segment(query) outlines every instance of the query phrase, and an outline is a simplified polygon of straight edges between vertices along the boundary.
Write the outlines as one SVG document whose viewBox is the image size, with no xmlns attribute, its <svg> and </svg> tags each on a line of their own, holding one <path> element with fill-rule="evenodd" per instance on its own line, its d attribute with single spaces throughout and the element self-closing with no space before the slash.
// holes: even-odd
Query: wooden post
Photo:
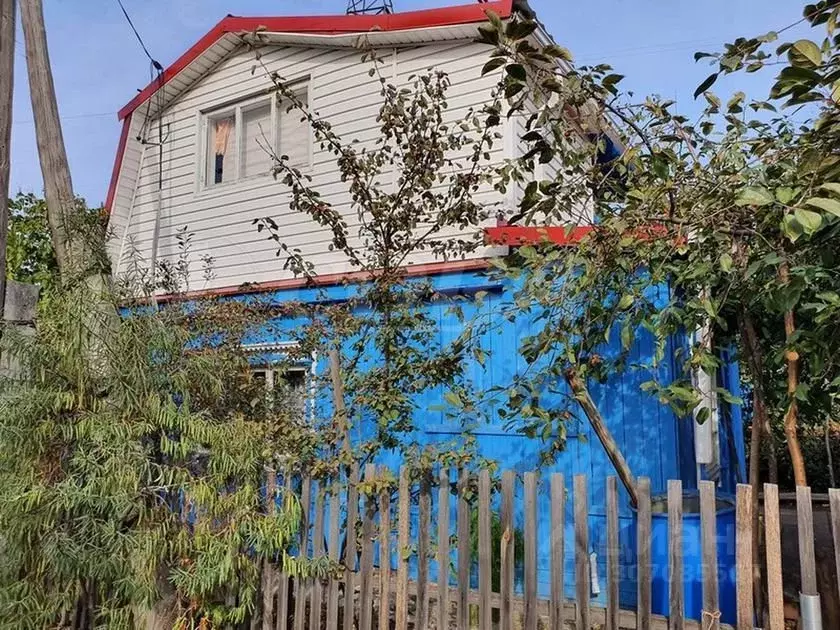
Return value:
<svg viewBox="0 0 840 630">
<path fill-rule="evenodd" d="M 551 516 L 551 530 L 550 534 L 551 548 L 551 591 L 550 614 L 550 627 L 563 629 L 564 625 L 564 557 L 565 499 L 565 482 L 562 474 L 556 473 L 551 476 L 550 488 L 551 498 L 550 512 Z"/>
<path fill-rule="evenodd" d="M 407 630 L 408 626 L 408 562 L 410 526 L 410 485 L 408 469 L 403 465 L 400 470 L 399 485 L 398 510 L 397 578 L 395 624 L 396 630 Z"/>
<path fill-rule="evenodd" d="M 345 583 L 343 625 L 343 630 L 353 630 L 355 614 L 355 574 L 357 558 L 356 526 L 358 518 L 358 503 L 359 467 L 358 463 L 354 463 L 351 468 L 348 484 L 347 495 L 347 520 L 345 531 L 344 581 Z"/>
<path fill-rule="evenodd" d="M 796 489 L 797 509 L 797 522 L 801 579 L 801 594 L 814 596 L 819 595 L 817 584 L 814 539 L 813 516 L 810 486 L 798 485 Z"/>
<path fill-rule="evenodd" d="M 684 604 L 684 577 L 683 540 L 683 507 L 682 484 L 681 480 L 669 480 L 668 485 L 668 522 L 669 544 L 669 577 L 670 581 L 669 602 L 669 630 L 683 630 L 685 609 Z"/>
<path fill-rule="evenodd" d="M 79 271 L 84 264 L 90 264 L 90 260 L 84 260 L 84 250 L 75 251 L 71 222 L 77 211 L 70 172 L 62 132 L 49 58 L 43 12 L 42 0 L 21 0 L 21 18 L 25 42 L 28 75 L 38 150 L 45 190 L 48 220 L 57 262 L 61 275 L 66 278 L 71 270 Z"/>
<path fill-rule="evenodd" d="M 469 473 L 466 468 L 462 468 L 459 473 L 458 489 L 457 536 L 458 563 L 457 567 L 458 583 L 458 630 L 469 630 L 469 596 L 471 559 L 470 509 L 466 496 L 469 485 Z"/>
<path fill-rule="evenodd" d="M 538 534 L 537 527 L 537 478 L 535 472 L 528 472 L 524 474 L 525 508 L 525 528 L 524 532 L 525 554 L 524 572 L 525 606 L 525 621 L 524 630 L 537 630 L 538 625 L 537 596 L 537 538 Z"/>
<path fill-rule="evenodd" d="M 450 538 L 450 484 L 448 471 L 445 466 L 440 469 L 440 481 L 438 511 L 438 555 L 437 559 L 438 569 L 438 618 L 437 629 L 442 630 L 448 630 L 450 609 L 449 602 Z M 380 630 L 388 630 L 388 628 L 380 628 Z"/>
<path fill-rule="evenodd" d="M 2 320 L 5 307 L 6 283 L 6 259 L 9 209 L 8 205 L 10 177 L 11 135 L 13 107 L 14 64 L 16 0 L 0 0 L 0 320 Z"/>
<path fill-rule="evenodd" d="M 339 563 L 340 503 L 340 484 L 338 478 L 333 478 L 330 488 L 328 554 L 330 559 L 335 563 Z M 327 611 L 326 626 L 327 630 L 337 630 L 338 626 L 339 591 L 339 580 L 332 576 L 328 581 L 327 600 Z"/>
<path fill-rule="evenodd" d="M 263 576 L 262 591 L 263 598 L 262 611 L 262 630 L 273 630 L 277 590 L 279 583 L 280 577 L 272 559 L 268 559 L 263 562 Z M 266 471 L 266 512 L 270 514 L 276 513 L 277 480 L 277 471 L 272 467 L 268 467 Z"/>
<path fill-rule="evenodd" d="M 491 482 L 488 470 L 484 469 L 480 472 L 479 481 L 478 544 L 479 576 L 479 628 L 490 630 L 492 626 L 491 596 L 492 590 L 492 552 L 491 529 L 490 500 Z"/>
<path fill-rule="evenodd" d="M 431 514 L 431 486 L 428 472 L 424 471 L 420 484 L 420 493 L 418 503 L 418 513 L 419 517 L 418 530 L 417 563 L 417 582 L 415 616 L 415 628 L 426 628 L 428 624 L 429 599 L 428 594 L 428 572 L 430 540 Z"/>
<path fill-rule="evenodd" d="M 781 551 L 779 503 L 778 486 L 774 484 L 764 484 L 764 493 L 765 538 L 768 591 L 768 603 L 769 619 L 768 630 L 784 630 L 784 604 Z"/>
<path fill-rule="evenodd" d="M 836 572 L 838 578 L 837 587 L 839 600 L 840 598 L 840 489 L 832 488 L 829 489 L 830 511 L 831 525 L 833 538 Z"/>
<path fill-rule="evenodd" d="M 378 537 L 380 548 L 380 556 L 379 560 L 380 568 L 379 613 L 379 630 L 390 630 L 390 624 L 391 550 L 391 490 L 390 486 L 384 486 L 380 494 L 380 519 Z M 379 469 L 384 474 L 389 470 L 385 465 Z"/>
<path fill-rule="evenodd" d="M 326 481 L 318 481 L 315 503 L 315 508 L 312 549 L 312 558 L 321 558 L 324 554 L 324 511 L 326 487 Z M 322 619 L 321 615 L 323 595 L 323 590 L 320 578 L 316 577 L 311 580 L 310 623 L 310 628 L 322 628 Z"/>
<path fill-rule="evenodd" d="M 302 559 L 308 556 L 308 547 L 311 504 L 311 477 L 307 474 L 303 477 L 300 498 L 302 511 L 299 555 Z M 308 590 L 308 580 L 297 577 L 294 583 L 295 602 L 293 626 L 295 630 L 304 630 L 306 624 L 305 613 Z"/>
<path fill-rule="evenodd" d="M 362 527 L 362 541 L 360 565 L 360 615 L 359 628 L 371 629 L 373 594 L 373 552 L 374 522 L 376 510 L 376 501 L 374 495 L 369 493 L 364 498 L 364 513 Z M 364 481 L 371 485 L 376 477 L 376 464 L 366 464 L 365 468 Z"/>
<path fill-rule="evenodd" d="M 716 529 L 716 512 L 715 483 L 710 481 L 699 482 L 701 517 L 701 536 L 703 583 L 702 593 L 703 599 L 702 625 L 709 630 L 720 630 L 719 592 Z"/>
<path fill-rule="evenodd" d="M 637 629 L 642 630 L 650 630 L 652 621 L 651 617 L 652 599 L 651 565 L 652 527 L 650 478 L 642 477 L 638 481 L 637 544 L 638 574 L 637 595 Z"/>
<path fill-rule="evenodd" d="M 329 360 L 335 423 L 337 424 L 336 428 L 343 434 L 342 452 L 345 457 L 349 457 L 352 453 L 349 429 L 349 419 L 347 415 L 343 382 L 341 375 L 341 360 L 339 351 L 336 348 L 329 351 Z"/>
<path fill-rule="evenodd" d="M 752 557 L 753 518 L 752 511 L 752 486 L 739 483 L 736 494 L 736 568 L 737 590 L 737 616 L 738 630 L 753 630 L 754 626 L 753 604 Z"/>
<path fill-rule="evenodd" d="M 620 597 L 619 592 L 620 581 L 619 574 L 619 553 L 620 549 L 619 536 L 617 479 L 614 475 L 607 478 L 606 516 L 607 520 L 607 597 L 606 630 L 619 630 Z"/>
<path fill-rule="evenodd" d="M 500 583 L 501 597 L 500 624 L 501 630 L 513 630 L 514 626 L 513 617 L 513 608 L 512 604 L 514 583 L 514 531 L 513 524 L 515 473 L 511 471 L 505 471 L 502 476 L 502 499 L 500 521 L 501 519 L 502 538 L 500 544 Z"/>
<path fill-rule="evenodd" d="M 575 579 L 576 601 L 576 615 L 575 628 L 590 628 L 590 585 L 589 548 L 588 515 L 588 499 L 587 480 L 585 475 L 576 475 L 574 479 L 574 518 L 575 540 Z"/>
</svg>

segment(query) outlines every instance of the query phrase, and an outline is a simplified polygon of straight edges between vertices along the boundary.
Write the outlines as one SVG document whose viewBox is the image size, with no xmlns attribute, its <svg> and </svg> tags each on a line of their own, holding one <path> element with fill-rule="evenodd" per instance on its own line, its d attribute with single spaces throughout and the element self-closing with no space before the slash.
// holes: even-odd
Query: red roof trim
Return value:
<svg viewBox="0 0 840 630">
<path fill-rule="evenodd" d="M 495 0 L 490 2 L 383 15 L 352 15 L 296 17 L 244 17 L 228 16 L 221 21 L 208 33 L 164 71 L 162 83 L 156 80 L 151 83 L 118 112 L 119 118 L 124 119 L 151 96 L 163 84 L 167 83 L 227 33 L 254 31 L 262 27 L 272 32 L 323 34 L 361 33 L 372 31 L 397 31 L 475 23 L 486 21 L 486 11 L 491 10 L 503 18 L 511 17 L 514 0 Z"/>
<path fill-rule="evenodd" d="M 351 272 L 349 273 L 339 273 L 317 276 L 311 281 L 305 278 L 294 278 L 270 282 L 231 286 L 207 290 L 192 291 L 182 295 L 167 294 L 157 297 L 158 302 L 166 302 L 184 299 L 193 299 L 211 297 L 218 297 L 266 292 L 270 291 L 302 288 L 310 286 L 327 286 L 340 284 L 346 282 L 363 282 L 371 277 L 370 272 Z M 469 260 L 421 264 L 405 266 L 405 276 L 412 277 L 428 275 L 438 275 L 447 273 L 476 271 L 486 269 L 490 266 L 487 258 Z"/>
<path fill-rule="evenodd" d="M 111 177 L 108 191 L 105 203 L 105 210 L 107 214 L 111 213 L 116 193 L 116 189 L 121 169 L 129 131 L 131 123 L 131 113 L 124 120 Z"/>
<path fill-rule="evenodd" d="M 523 245 L 545 243 L 552 243 L 560 245 L 573 245 L 579 243 L 583 238 L 594 230 L 594 226 L 583 226 L 571 228 L 560 226 L 551 226 L 529 227 L 512 225 L 487 228 L 484 230 L 486 242 L 496 245 L 518 246 Z"/>
</svg>

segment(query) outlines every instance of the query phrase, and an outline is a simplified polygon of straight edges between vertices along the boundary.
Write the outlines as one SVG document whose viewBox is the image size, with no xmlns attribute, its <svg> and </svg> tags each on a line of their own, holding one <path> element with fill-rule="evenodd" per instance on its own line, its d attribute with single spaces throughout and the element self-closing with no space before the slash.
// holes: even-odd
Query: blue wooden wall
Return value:
<svg viewBox="0 0 840 630">
<path fill-rule="evenodd" d="M 591 389 L 593 396 L 635 475 L 650 477 L 654 495 L 665 493 L 668 479 L 683 479 L 688 487 L 696 487 L 692 420 L 680 419 L 639 387 L 652 376 L 651 370 L 631 370 Z M 423 306 L 438 323 L 439 344 L 444 347 L 459 335 L 464 324 L 450 309 L 457 302 L 462 308 L 465 322 L 479 317 L 494 324 L 481 341 L 490 354 L 484 367 L 474 360 L 467 368 L 468 380 L 479 390 L 510 383 L 512 376 L 526 367 L 518 351 L 521 339 L 536 330 L 533 320 L 523 316 L 510 323 L 500 314 L 510 299 L 510 288 L 479 273 L 457 273 L 430 277 L 436 289 L 449 297 Z M 566 585 L 573 585 L 572 476 L 582 473 L 588 477 L 591 551 L 596 552 L 602 592 L 595 600 L 603 600 L 603 582 L 606 571 L 605 485 L 607 476 L 615 474 L 603 448 L 583 416 L 569 425 L 567 446 L 553 465 L 541 468 L 538 550 L 541 595 L 549 595 L 548 476 L 554 472 L 565 473 L 567 486 Z M 499 468 L 523 472 L 540 468 L 539 453 L 544 444 L 505 428 L 502 420 L 488 409 L 492 420 L 473 429 L 480 454 L 498 462 Z M 443 406 L 443 390 L 429 391 L 417 400 L 415 440 L 420 444 L 462 440 L 462 426 L 447 419 Z M 729 428 L 721 431 L 725 486 L 733 489 L 744 469 L 744 446 L 739 408 L 730 408 L 723 414 Z M 626 493 L 620 488 L 620 529 L 622 573 L 621 596 L 626 606 L 635 602 L 635 545 L 632 533 L 634 519 Z M 279 303 L 292 300 L 308 302 L 341 302 L 357 290 L 350 285 L 324 288 L 277 291 L 271 298 Z M 287 330 L 290 334 L 263 331 L 254 335 L 254 342 L 281 342 L 293 339 L 293 330 L 306 322 L 288 319 L 274 322 L 274 330 Z M 654 350 L 650 335 L 639 334 L 632 349 L 634 365 L 650 365 Z M 674 362 L 668 359 L 655 368 L 657 380 L 667 382 L 674 377 Z M 488 294 L 479 310 L 471 300 L 457 301 L 459 294 L 468 296 L 480 290 Z M 727 386 L 738 386 L 737 366 L 733 361 L 724 372 Z M 384 453 L 378 461 L 396 470 L 401 462 L 397 453 Z M 371 426 L 353 427 L 355 440 L 371 435 Z M 326 374 L 327 361 L 321 356 L 316 370 Z M 323 412 L 329 412 L 329 400 L 317 401 Z M 521 508 L 516 515 L 518 528 L 524 526 Z M 682 340 L 675 340 L 669 348 L 669 355 Z M 521 506 L 521 479 L 516 503 Z"/>
</svg>

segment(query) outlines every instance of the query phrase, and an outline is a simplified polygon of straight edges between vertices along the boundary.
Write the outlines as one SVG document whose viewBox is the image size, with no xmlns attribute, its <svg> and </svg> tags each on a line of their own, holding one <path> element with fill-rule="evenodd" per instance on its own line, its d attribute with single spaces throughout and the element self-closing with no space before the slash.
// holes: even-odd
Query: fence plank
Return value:
<svg viewBox="0 0 840 630">
<path fill-rule="evenodd" d="M 668 508 L 669 556 L 669 575 L 670 585 L 669 598 L 669 630 L 684 630 L 684 570 L 683 547 L 683 505 L 682 484 L 681 480 L 668 480 L 668 496 L 667 500 Z"/>
<path fill-rule="evenodd" d="M 764 506 L 766 559 L 768 590 L 768 630 L 784 630 L 784 602 L 782 574 L 779 503 L 778 485 L 773 484 L 764 484 Z"/>
<path fill-rule="evenodd" d="M 814 540 L 813 514 L 810 487 L 804 486 L 797 486 L 796 490 L 797 510 L 797 524 L 801 577 L 801 592 L 806 595 L 818 595 L 817 585 Z"/>
<path fill-rule="evenodd" d="M 458 491 L 457 532 L 458 558 L 458 626 L 459 630 L 467 630 L 469 626 L 469 594 L 471 537 L 470 532 L 470 510 L 466 495 L 469 487 L 469 472 L 465 469 L 461 469 L 459 474 Z"/>
<path fill-rule="evenodd" d="M 410 524 L 410 481 L 407 467 L 402 466 L 400 470 L 398 506 L 397 578 L 395 624 L 396 630 L 406 630 L 408 626 L 408 563 Z"/>
<path fill-rule="evenodd" d="M 564 540 L 565 514 L 565 483 L 563 475 L 559 473 L 553 473 L 550 482 L 551 503 L 550 507 L 551 521 L 550 543 L 551 547 L 551 597 L 549 618 L 551 628 L 562 629 L 564 624 Z"/>
<path fill-rule="evenodd" d="M 619 612 L 620 608 L 619 591 L 619 535 L 617 479 L 614 475 L 607 478 L 606 514 L 607 520 L 607 595 L 606 630 L 619 630 Z"/>
<path fill-rule="evenodd" d="M 324 552 L 323 546 L 324 536 L 324 518 L 325 484 L 322 482 L 318 484 L 315 505 L 315 511 L 313 533 L 313 557 L 317 558 L 323 556 Z M 312 581 L 311 592 L 310 615 L 310 629 L 313 629 L 322 627 L 321 621 L 322 585 L 320 578 L 315 577 Z"/>
<path fill-rule="evenodd" d="M 719 630 L 720 626 L 719 592 L 718 577 L 716 526 L 716 509 L 715 484 L 711 481 L 699 481 L 701 520 L 701 536 L 703 583 L 703 626 L 709 630 Z"/>
<path fill-rule="evenodd" d="M 391 525 L 390 504 L 391 492 L 389 487 L 383 489 L 380 495 L 380 513 L 379 536 L 380 557 L 379 561 L 380 569 L 379 608 L 379 630 L 390 630 L 390 622 L 391 618 L 390 609 L 391 555 Z M 387 467 L 382 467 L 383 474 L 387 471 Z"/>
<path fill-rule="evenodd" d="M 334 478 L 330 488 L 328 551 L 329 557 L 333 562 L 338 563 L 339 559 L 340 504 L 340 485 L 338 479 Z M 328 583 L 327 607 L 326 630 L 337 630 L 338 626 L 339 591 L 339 580 L 331 577 Z"/>
<path fill-rule="evenodd" d="M 489 470 L 483 469 L 479 476 L 478 539 L 479 583 L 479 605 L 480 623 L 479 627 L 483 630 L 490 630 L 492 622 L 491 596 L 492 590 L 492 551 L 491 528 L 490 500 L 491 484 Z"/>
<path fill-rule="evenodd" d="M 445 466 L 440 469 L 440 481 L 438 511 L 438 553 L 437 557 L 438 573 L 438 602 L 437 614 L 438 622 L 436 627 L 440 630 L 447 630 L 449 626 L 449 616 L 450 612 L 449 597 L 450 544 L 450 497 L 451 491 L 449 479 L 449 473 Z M 387 630 L 387 628 L 380 628 L 380 630 Z"/>
<path fill-rule="evenodd" d="M 276 595 L 276 590 L 279 584 L 279 578 L 277 569 L 271 558 L 263 562 L 262 605 L 262 630 L 272 630 L 274 626 Z M 271 514 L 276 514 L 277 476 L 276 470 L 270 467 L 266 471 L 266 513 Z"/>
<path fill-rule="evenodd" d="M 304 558 L 308 556 L 309 528 L 311 504 L 311 478 L 307 473 L 302 480 L 301 493 L 300 497 L 302 510 L 299 556 Z M 294 630 L 303 630 L 306 622 L 305 617 L 305 611 L 308 587 L 305 580 L 299 578 L 295 578 L 295 594 L 294 625 Z"/>
<path fill-rule="evenodd" d="M 651 513 L 650 479 L 646 477 L 639 477 L 637 484 L 638 503 L 637 508 L 637 551 L 638 573 L 637 596 L 637 629 L 642 630 L 650 630 L 651 626 L 652 593 L 651 572 L 651 532 L 652 528 Z"/>
<path fill-rule="evenodd" d="M 837 580 L 838 596 L 838 601 L 840 601 L 840 489 L 833 488 L 829 490 L 830 511 L 834 549 Z"/>
<path fill-rule="evenodd" d="M 524 578 L 525 600 L 524 604 L 525 614 L 525 621 L 524 630 L 537 630 L 537 624 L 537 487 L 537 478 L 535 472 L 528 472 L 524 474 L 525 508 L 525 526 L 524 535 L 525 549 Z"/>
<path fill-rule="evenodd" d="M 376 501 L 374 496 L 369 493 L 364 496 L 364 512 L 362 524 L 362 544 L 360 564 L 360 618 L 359 627 L 367 630 L 371 628 L 373 595 L 373 549 L 374 523 L 376 512 Z M 364 479 L 367 484 L 372 484 L 376 477 L 376 464 L 367 464 L 365 468 Z"/>
<path fill-rule="evenodd" d="M 288 625 L 289 581 L 289 576 L 281 570 L 279 577 L 279 585 L 277 599 L 277 610 L 275 630 L 287 630 Z M 282 498 L 284 509 L 291 496 L 292 490 L 292 473 L 287 469 L 283 472 L 284 480 L 284 494 Z"/>
<path fill-rule="evenodd" d="M 752 486 L 744 484 L 738 484 L 736 492 L 736 568 L 737 590 L 737 618 L 738 630 L 753 630 L 754 626 L 753 606 L 752 531 L 753 512 L 752 505 Z"/>
<path fill-rule="evenodd" d="M 355 611 L 355 573 L 357 558 L 356 528 L 358 517 L 358 506 L 359 464 L 354 462 L 351 470 L 347 492 L 347 523 L 345 529 L 345 547 L 344 562 L 345 566 L 344 577 L 344 601 L 343 624 L 344 630 L 353 630 Z"/>
<path fill-rule="evenodd" d="M 590 628 L 589 579 L 589 543 L 588 520 L 588 493 L 586 475 L 576 475 L 574 479 L 574 517 L 575 539 L 575 558 L 576 628 Z"/>
<path fill-rule="evenodd" d="M 417 558 L 418 563 L 416 593 L 415 628 L 426 628 L 428 624 L 429 599 L 428 592 L 428 571 L 430 540 L 431 500 L 431 486 L 429 477 L 430 473 L 424 472 L 420 484 Z"/>
<path fill-rule="evenodd" d="M 500 589 L 501 593 L 500 624 L 500 630 L 514 630 L 513 616 L 513 609 L 512 605 L 514 582 L 514 528 L 513 523 L 515 475 L 514 471 L 505 471 L 502 476 L 502 497 L 500 521 L 501 521 L 502 538 L 500 542 Z"/>
</svg>

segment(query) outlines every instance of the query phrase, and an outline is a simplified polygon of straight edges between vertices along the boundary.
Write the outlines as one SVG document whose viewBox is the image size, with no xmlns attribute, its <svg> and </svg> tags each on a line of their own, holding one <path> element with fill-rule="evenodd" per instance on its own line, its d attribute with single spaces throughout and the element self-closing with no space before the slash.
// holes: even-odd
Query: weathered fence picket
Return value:
<svg viewBox="0 0 840 630">
<path fill-rule="evenodd" d="M 284 472 L 282 492 L 278 492 L 277 474 L 269 470 L 266 485 L 266 511 L 276 510 L 277 498 L 298 487 L 303 520 L 297 549 L 300 557 L 341 562 L 343 574 L 290 579 L 276 563 L 264 561 L 256 614 L 236 630 L 339 630 L 421 630 L 432 627 L 442 630 L 526 630 L 600 627 L 612 630 L 753 630 L 756 620 L 752 548 L 755 532 L 753 488 L 743 484 L 736 487 L 734 530 L 719 524 L 721 511 L 714 482 L 699 482 L 700 525 L 697 540 L 687 538 L 698 530 L 684 527 L 683 484 L 675 480 L 667 483 L 667 504 L 652 496 L 650 479 L 637 479 L 638 503 L 632 513 L 615 477 L 606 479 L 604 496 L 591 500 L 589 479 L 576 474 L 569 489 L 562 473 L 542 477 L 536 472 L 501 471 L 496 486 L 489 470 L 460 469 L 453 487 L 449 469 L 415 471 L 402 466 L 396 488 L 386 482 L 391 473 L 369 463 L 361 486 L 358 466 L 351 468 L 346 480 L 300 477 L 298 485 Z M 766 484 L 760 504 L 764 536 L 767 610 L 764 616 L 767 630 L 784 630 L 779 492 L 775 485 Z M 820 593 L 815 562 L 812 497 L 809 487 L 797 490 L 797 518 L 803 594 Z M 722 617 L 718 565 L 721 536 L 726 536 L 735 558 L 735 606 L 733 619 Z M 698 619 L 687 618 L 689 571 L 698 568 L 683 549 L 699 548 L 702 574 L 702 610 Z M 835 563 L 840 570 L 840 490 L 828 494 Z M 634 584 L 637 598 L 631 610 L 620 606 L 619 591 Z M 628 525 L 633 527 L 634 549 L 623 548 Z M 634 578 L 627 582 L 627 551 L 632 551 Z M 667 531 L 653 515 L 667 508 Z M 667 558 L 667 581 L 662 592 L 664 567 L 652 564 Z M 450 582 L 454 560 L 457 583 Z M 451 508 L 458 512 L 453 529 Z M 669 615 L 659 614 L 663 601 Z M 575 561 L 567 574 L 566 559 Z M 518 541 L 525 549 L 517 558 Z M 831 583 L 831 597 L 840 595 Z M 651 548 L 664 542 L 668 549 Z"/>
</svg>

